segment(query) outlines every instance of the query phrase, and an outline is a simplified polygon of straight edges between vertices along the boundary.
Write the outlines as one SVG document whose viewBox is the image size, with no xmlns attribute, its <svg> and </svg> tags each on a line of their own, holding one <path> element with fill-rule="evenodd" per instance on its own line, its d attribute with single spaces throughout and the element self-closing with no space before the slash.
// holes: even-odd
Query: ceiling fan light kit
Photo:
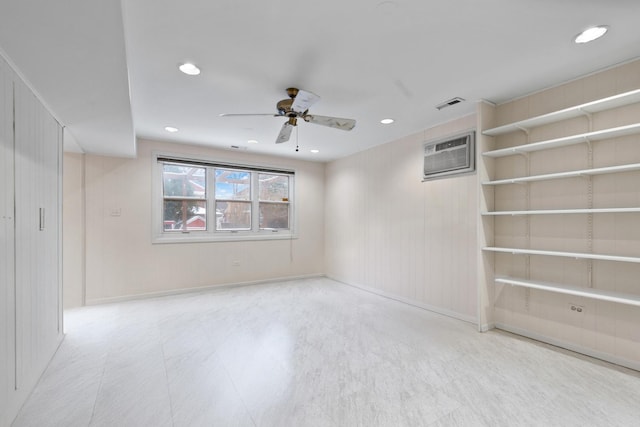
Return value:
<svg viewBox="0 0 640 427">
<path fill-rule="evenodd" d="M 299 118 L 308 123 L 316 124 L 346 131 L 350 131 L 355 127 L 356 121 L 353 119 L 314 115 L 308 113 L 309 108 L 320 100 L 319 96 L 311 92 L 292 87 L 285 89 L 289 98 L 278 101 L 276 105 L 277 113 L 273 114 L 266 113 L 260 114 L 219 114 L 223 117 L 242 116 L 262 116 L 287 117 L 288 119 L 283 125 L 276 139 L 276 144 L 287 142 L 290 138 L 293 129 L 297 124 Z"/>
</svg>

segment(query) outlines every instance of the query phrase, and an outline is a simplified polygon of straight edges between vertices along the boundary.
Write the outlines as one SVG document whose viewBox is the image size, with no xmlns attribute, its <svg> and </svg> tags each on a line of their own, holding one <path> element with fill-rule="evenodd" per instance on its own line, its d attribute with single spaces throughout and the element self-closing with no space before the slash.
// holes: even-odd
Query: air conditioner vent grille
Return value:
<svg viewBox="0 0 640 427">
<path fill-rule="evenodd" d="M 475 135 L 473 131 L 464 134 L 445 139 L 430 141 L 424 144 L 424 169 L 423 180 L 438 178 L 450 175 L 471 172 L 475 170 L 475 157 L 474 153 Z"/>
</svg>

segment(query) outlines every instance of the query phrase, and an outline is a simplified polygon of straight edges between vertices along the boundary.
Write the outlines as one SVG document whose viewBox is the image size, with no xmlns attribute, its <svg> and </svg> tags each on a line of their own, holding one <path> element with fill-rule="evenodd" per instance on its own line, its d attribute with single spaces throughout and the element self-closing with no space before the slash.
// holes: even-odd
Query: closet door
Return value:
<svg viewBox="0 0 640 427">
<path fill-rule="evenodd" d="M 60 126 L 23 82 L 14 82 L 15 120 L 15 203 L 16 207 L 15 230 L 16 334 L 16 377 L 18 390 L 33 386 L 46 366 L 58 343 L 61 333 L 60 317 L 59 246 L 59 176 Z"/>
<path fill-rule="evenodd" d="M 3 420 L 7 421 L 8 414 L 7 409 L 10 396 L 14 389 L 15 365 L 15 333 L 14 310 L 15 303 L 14 288 L 14 148 L 13 125 L 13 78 L 12 73 L 5 61 L 0 56 L 0 425 L 3 425 Z"/>
</svg>

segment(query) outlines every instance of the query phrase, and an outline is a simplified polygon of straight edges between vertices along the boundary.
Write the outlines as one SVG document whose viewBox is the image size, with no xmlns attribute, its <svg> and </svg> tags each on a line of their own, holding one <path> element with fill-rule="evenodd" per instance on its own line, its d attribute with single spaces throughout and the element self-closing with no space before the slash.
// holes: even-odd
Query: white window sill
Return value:
<svg viewBox="0 0 640 427">
<path fill-rule="evenodd" d="M 251 241 L 274 240 L 290 240 L 298 238 L 297 234 L 288 232 L 256 233 L 232 233 L 234 232 L 216 234 L 191 232 L 192 233 L 167 233 L 160 236 L 154 236 L 152 239 L 152 244 L 168 244 L 183 243 L 216 242 Z"/>
</svg>

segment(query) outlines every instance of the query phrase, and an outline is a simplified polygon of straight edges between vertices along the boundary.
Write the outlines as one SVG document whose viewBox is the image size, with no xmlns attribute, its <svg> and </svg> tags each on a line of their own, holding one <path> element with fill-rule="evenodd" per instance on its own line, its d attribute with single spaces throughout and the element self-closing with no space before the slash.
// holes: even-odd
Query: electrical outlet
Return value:
<svg viewBox="0 0 640 427">
<path fill-rule="evenodd" d="M 583 313 L 584 311 L 584 307 L 576 304 L 569 304 L 569 307 L 571 311 L 578 313 Z"/>
</svg>

